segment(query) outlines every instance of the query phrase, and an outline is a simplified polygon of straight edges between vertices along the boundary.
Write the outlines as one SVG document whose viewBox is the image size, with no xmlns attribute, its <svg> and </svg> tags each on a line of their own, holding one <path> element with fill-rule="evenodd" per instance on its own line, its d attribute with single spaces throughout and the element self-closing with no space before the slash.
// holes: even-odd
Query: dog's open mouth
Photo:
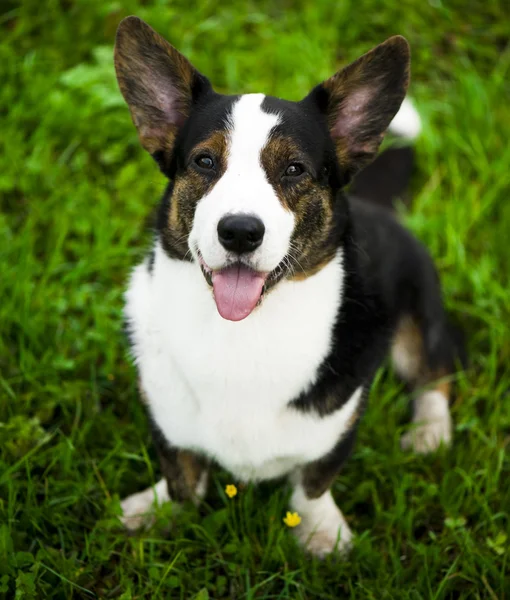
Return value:
<svg viewBox="0 0 510 600">
<path fill-rule="evenodd" d="M 260 301 L 264 290 L 264 286 L 269 274 L 255 271 L 240 261 L 232 264 L 220 270 L 214 271 L 208 268 L 201 258 L 200 265 L 207 283 L 213 287 L 213 294 L 219 314 L 225 319 L 233 321 L 239 321 L 249 316 Z"/>
<path fill-rule="evenodd" d="M 267 278 L 267 274 L 254 271 L 242 263 L 237 263 L 220 271 L 213 272 L 212 277 L 213 293 L 218 311 L 223 318 L 233 321 L 239 321 L 250 315 L 261 299 L 265 282 Z"/>
</svg>

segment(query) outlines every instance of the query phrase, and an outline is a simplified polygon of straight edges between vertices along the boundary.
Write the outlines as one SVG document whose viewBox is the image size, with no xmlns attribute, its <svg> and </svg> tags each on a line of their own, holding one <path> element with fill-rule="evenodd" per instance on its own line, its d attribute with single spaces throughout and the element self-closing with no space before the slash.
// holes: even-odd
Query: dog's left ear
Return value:
<svg viewBox="0 0 510 600">
<path fill-rule="evenodd" d="M 314 100 L 327 117 L 330 133 L 335 143 L 338 160 L 348 179 L 366 164 L 374 157 L 383 138 L 384 134 L 405 96 L 409 80 L 410 52 L 408 42 L 401 36 L 393 36 L 315 88 L 304 101 Z"/>
</svg>

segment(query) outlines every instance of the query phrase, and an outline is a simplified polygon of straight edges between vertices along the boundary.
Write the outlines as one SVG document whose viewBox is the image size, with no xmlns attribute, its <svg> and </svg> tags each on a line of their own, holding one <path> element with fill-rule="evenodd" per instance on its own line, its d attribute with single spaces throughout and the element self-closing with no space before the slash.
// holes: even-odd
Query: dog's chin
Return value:
<svg viewBox="0 0 510 600">
<path fill-rule="evenodd" d="M 207 283 L 211 287 L 218 312 L 222 318 L 232 321 L 240 321 L 248 317 L 261 303 L 265 294 L 284 278 L 286 273 L 286 267 L 283 261 L 274 269 L 268 272 L 258 271 L 247 261 L 240 259 L 229 261 L 219 269 L 210 269 L 199 252 L 199 262 L 202 273 Z"/>
</svg>

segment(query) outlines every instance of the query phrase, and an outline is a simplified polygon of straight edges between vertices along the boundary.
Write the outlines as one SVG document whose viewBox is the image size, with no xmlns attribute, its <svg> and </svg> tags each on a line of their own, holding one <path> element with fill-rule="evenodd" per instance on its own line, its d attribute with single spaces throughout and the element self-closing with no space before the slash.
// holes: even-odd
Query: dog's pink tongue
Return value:
<svg viewBox="0 0 510 600">
<path fill-rule="evenodd" d="M 262 274 L 256 272 L 241 264 L 236 264 L 221 271 L 213 272 L 212 277 L 214 296 L 218 311 L 223 318 L 232 321 L 239 321 L 245 318 L 252 312 L 260 298 L 266 277 Z"/>
</svg>

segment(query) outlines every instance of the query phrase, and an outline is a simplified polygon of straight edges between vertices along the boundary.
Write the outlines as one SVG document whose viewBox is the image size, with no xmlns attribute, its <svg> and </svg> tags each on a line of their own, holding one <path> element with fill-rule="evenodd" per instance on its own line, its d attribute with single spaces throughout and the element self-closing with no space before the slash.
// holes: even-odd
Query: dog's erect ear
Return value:
<svg viewBox="0 0 510 600">
<path fill-rule="evenodd" d="M 410 52 L 408 42 L 402 36 L 394 36 L 373 49 L 315 88 L 307 99 L 313 98 L 327 115 L 330 133 L 335 143 L 338 159 L 341 166 L 349 177 L 370 161 L 374 157 L 383 138 L 384 134 L 405 96 L 409 79 Z"/>
<path fill-rule="evenodd" d="M 115 68 L 120 89 L 128 105 L 142 145 L 158 162 L 162 167 L 168 164 L 177 132 L 187 119 L 193 104 L 199 96 L 212 88 L 209 81 L 194 68 L 189 61 L 143 21 L 136 17 L 132 16 L 123 19 L 118 28 L 115 47 Z"/>
</svg>

